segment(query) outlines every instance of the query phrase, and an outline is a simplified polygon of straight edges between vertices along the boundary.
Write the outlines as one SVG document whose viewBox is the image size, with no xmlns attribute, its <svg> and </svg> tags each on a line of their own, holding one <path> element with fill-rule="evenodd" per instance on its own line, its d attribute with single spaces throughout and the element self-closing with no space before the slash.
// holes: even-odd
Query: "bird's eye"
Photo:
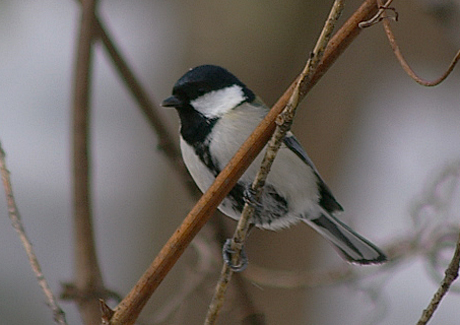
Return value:
<svg viewBox="0 0 460 325">
<path fill-rule="evenodd" d="M 197 94 L 200 96 L 204 95 L 206 92 L 207 91 L 203 88 L 199 88 L 197 91 Z"/>
</svg>

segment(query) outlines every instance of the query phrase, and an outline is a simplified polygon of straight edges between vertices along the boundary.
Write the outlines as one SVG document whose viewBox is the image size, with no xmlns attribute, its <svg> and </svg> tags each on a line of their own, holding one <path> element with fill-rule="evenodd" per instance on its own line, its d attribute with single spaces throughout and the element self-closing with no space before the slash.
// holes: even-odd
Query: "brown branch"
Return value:
<svg viewBox="0 0 460 325">
<path fill-rule="evenodd" d="M 302 84 L 308 82 L 318 65 L 324 53 L 324 51 L 329 41 L 336 23 L 343 9 L 343 4 L 341 0 L 336 0 L 333 5 L 331 11 L 311 56 L 302 72 L 288 101 L 281 114 L 278 116 L 276 129 L 268 144 L 264 157 L 258 172 L 252 184 L 252 189 L 255 198 L 258 202 L 262 194 L 266 179 L 283 140 L 286 134 L 290 129 L 299 103 L 299 90 Z M 240 265 L 240 255 L 247 237 L 250 226 L 250 222 L 256 209 L 251 205 L 246 203 L 238 223 L 233 237 L 230 243 L 230 247 L 233 253 L 232 262 L 233 265 Z M 210 304 L 206 318 L 205 324 L 210 325 L 215 324 L 223 304 L 225 295 L 233 272 L 228 264 L 224 263 L 222 267 L 221 275 L 217 284 L 214 295 Z"/>
<path fill-rule="evenodd" d="M 194 197 L 198 196 L 198 190 L 184 164 L 179 151 L 172 137 L 166 128 L 164 119 L 157 112 L 154 105 L 130 68 L 102 23 L 97 17 L 96 19 L 95 26 L 97 34 L 104 46 L 119 74 L 122 80 L 130 91 L 141 109 L 148 122 L 156 133 L 159 142 L 158 146 L 164 153 L 172 164 L 176 172 L 185 183 L 189 191 Z"/>
<path fill-rule="evenodd" d="M 417 325 L 423 325 L 427 324 L 432 317 L 442 299 L 448 291 L 453 282 L 457 279 L 459 270 L 460 258 L 460 234 L 456 246 L 455 252 L 451 261 L 448 267 L 445 272 L 445 276 L 440 285 L 437 291 L 434 295 L 427 308 L 423 312 L 421 317 L 417 323 Z"/>
<path fill-rule="evenodd" d="M 83 0 L 82 4 L 81 21 L 76 60 L 73 109 L 73 173 L 74 185 L 73 189 L 74 205 L 74 231 L 75 265 L 75 288 L 77 292 L 75 296 L 84 324 L 99 324 L 101 320 L 98 296 L 103 291 L 103 281 L 96 254 L 95 243 L 92 220 L 91 201 L 90 174 L 89 133 L 89 122 L 90 76 L 92 61 L 92 44 L 94 37 L 95 16 L 96 0 Z"/>
<path fill-rule="evenodd" d="M 57 302 L 48 283 L 45 278 L 31 242 L 26 234 L 14 197 L 10 178 L 10 174 L 7 168 L 5 158 L 5 154 L 0 142 L 0 168 L 1 176 L 5 192 L 8 209 L 8 213 L 12 223 L 13 228 L 17 231 L 19 237 L 26 252 L 32 269 L 37 279 L 38 283 L 46 297 L 47 303 L 51 310 L 56 324 L 66 325 L 67 324 L 64 313 Z"/>
<path fill-rule="evenodd" d="M 209 219 L 220 203 L 233 187 L 246 169 L 260 152 L 268 141 L 275 128 L 275 120 L 287 103 L 296 84 L 295 81 L 273 107 L 266 117 L 242 146 L 226 167 L 218 176 L 213 184 L 201 198 L 169 240 L 135 286 L 117 307 L 111 321 L 112 325 L 125 324 L 133 324 L 147 301 L 186 248 L 193 238 Z M 313 87 L 352 41 L 361 32 L 358 23 L 369 18 L 377 12 L 376 0 L 366 0 L 335 35 L 327 47 L 324 56 L 310 82 L 302 84 L 299 93 L 299 100 L 303 99 L 308 91 Z"/>
<path fill-rule="evenodd" d="M 402 68 L 411 78 L 422 86 L 431 87 L 438 85 L 446 79 L 450 74 L 453 70 L 460 59 L 460 49 L 456 54 L 446 71 L 439 77 L 433 81 L 429 81 L 420 77 L 415 73 L 406 60 L 403 55 L 397 42 L 393 32 L 390 25 L 390 21 L 388 19 L 380 19 L 383 23 L 384 29 L 393 51 Z M 380 15 L 385 18 L 385 9 L 389 9 L 387 7 L 392 0 L 389 0 L 385 5 L 381 6 L 381 11 L 379 11 Z"/>
</svg>

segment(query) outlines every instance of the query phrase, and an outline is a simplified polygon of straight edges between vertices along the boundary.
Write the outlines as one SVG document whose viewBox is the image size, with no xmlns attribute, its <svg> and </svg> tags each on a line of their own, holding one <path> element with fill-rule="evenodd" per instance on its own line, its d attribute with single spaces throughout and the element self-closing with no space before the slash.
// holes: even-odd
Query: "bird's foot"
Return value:
<svg viewBox="0 0 460 325">
<path fill-rule="evenodd" d="M 232 249 L 232 239 L 227 239 L 224 244 L 223 247 L 222 251 L 223 257 L 224 262 L 235 272 L 240 272 L 244 270 L 245 270 L 248 265 L 248 259 L 243 245 L 242 247 L 239 255 L 239 259 L 237 264 L 233 264 L 233 257 L 236 252 L 236 251 Z"/>
<path fill-rule="evenodd" d="M 262 205 L 256 197 L 256 193 L 255 192 L 252 188 L 253 187 L 249 186 L 244 190 L 243 195 L 244 202 L 248 204 L 257 210 L 258 210 L 262 209 Z"/>
</svg>

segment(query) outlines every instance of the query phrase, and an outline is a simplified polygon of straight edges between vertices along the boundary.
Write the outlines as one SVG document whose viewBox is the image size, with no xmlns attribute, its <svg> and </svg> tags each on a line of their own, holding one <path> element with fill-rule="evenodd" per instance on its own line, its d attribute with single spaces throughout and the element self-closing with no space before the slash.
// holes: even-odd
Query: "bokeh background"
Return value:
<svg viewBox="0 0 460 325">
<path fill-rule="evenodd" d="M 342 219 L 383 248 L 403 238 L 410 238 L 417 231 L 417 205 L 433 208 L 423 215 L 436 227 L 450 218 L 458 225 L 460 219 L 458 181 L 460 154 L 460 97 L 458 68 L 440 87 L 422 88 L 403 72 L 392 53 L 381 26 L 377 25 L 363 32 L 302 103 L 293 129 L 345 210 Z M 71 117 L 72 79 L 79 19 L 78 1 L 4 1 L 0 1 L 0 140 L 5 151 L 19 208 L 47 278 L 56 294 L 60 292 L 60 283 L 72 280 L 71 163 Z M 100 1 L 99 14 L 156 104 L 168 96 L 175 81 L 190 67 L 206 63 L 222 65 L 234 73 L 271 106 L 302 68 L 322 27 L 332 1 L 129 1 Z M 120 80 L 100 44 L 95 46 L 91 119 L 93 197 L 97 248 L 106 286 L 122 295 L 126 294 L 193 205 L 193 201 L 157 146 L 156 137 Z M 387 271 L 377 267 L 367 268 L 365 274 L 377 274 L 357 282 L 311 288 L 274 288 L 243 280 L 249 296 L 269 324 L 414 324 L 438 287 L 423 257 L 413 256 Z M 442 73 L 459 47 L 459 1 L 413 1 L 395 1 L 400 20 L 393 26 L 400 45 L 408 60 L 422 76 L 432 80 Z M 218 253 L 198 263 L 209 245 L 203 235 L 187 252 L 163 283 L 141 316 L 141 324 L 202 324 L 220 265 Z M 51 324 L 52 318 L 9 220 L 4 195 L 0 195 L 0 324 Z M 250 236 L 247 248 L 251 264 L 274 270 L 327 270 L 342 267 L 342 262 L 333 250 L 308 227 L 300 226 L 278 233 L 255 231 Z M 442 303 L 431 324 L 458 324 L 460 297 L 452 291 Z M 219 324 L 239 324 L 242 318 L 236 295 L 229 294 Z M 446 167 L 454 172 L 447 195 L 443 184 L 432 185 Z M 73 303 L 62 303 L 70 324 L 82 324 Z M 178 127 L 175 111 L 161 110 L 174 135 Z M 346 4 L 341 23 L 357 8 L 361 1 L 349 0 Z M 438 201 L 425 202 L 433 189 L 439 192 Z M 236 224 L 225 221 L 230 230 Z"/>
</svg>

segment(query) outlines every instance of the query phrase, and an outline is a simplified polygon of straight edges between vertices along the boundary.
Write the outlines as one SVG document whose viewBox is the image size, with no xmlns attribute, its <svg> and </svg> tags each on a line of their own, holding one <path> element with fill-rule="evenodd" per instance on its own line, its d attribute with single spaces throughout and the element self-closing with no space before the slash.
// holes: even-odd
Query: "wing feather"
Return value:
<svg viewBox="0 0 460 325">
<path fill-rule="evenodd" d="M 339 203 L 337 202 L 332 193 L 324 181 L 321 177 L 318 171 L 313 163 L 301 145 L 295 137 L 290 131 L 284 139 L 284 144 L 293 152 L 305 163 L 313 169 L 317 178 L 317 182 L 319 187 L 319 191 L 320 199 L 319 203 L 327 212 L 332 213 L 339 211 L 343 211 L 343 209 Z"/>
</svg>

